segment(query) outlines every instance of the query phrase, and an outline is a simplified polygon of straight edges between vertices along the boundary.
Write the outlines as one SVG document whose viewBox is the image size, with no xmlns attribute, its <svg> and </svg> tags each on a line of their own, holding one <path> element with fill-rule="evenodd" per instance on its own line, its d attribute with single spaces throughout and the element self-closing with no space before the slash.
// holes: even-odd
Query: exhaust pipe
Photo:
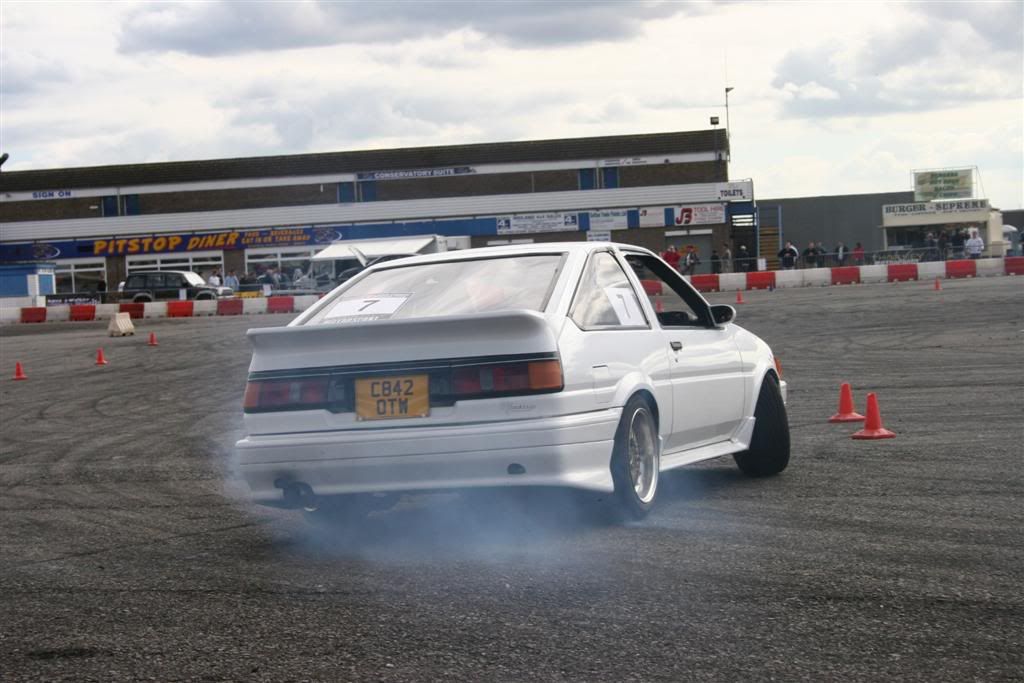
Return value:
<svg viewBox="0 0 1024 683">
<path fill-rule="evenodd" d="M 319 502 L 311 487 L 307 483 L 278 479 L 275 483 L 275 487 L 282 489 L 285 506 L 290 509 L 302 509 L 308 512 L 315 512 L 319 507 Z"/>
</svg>

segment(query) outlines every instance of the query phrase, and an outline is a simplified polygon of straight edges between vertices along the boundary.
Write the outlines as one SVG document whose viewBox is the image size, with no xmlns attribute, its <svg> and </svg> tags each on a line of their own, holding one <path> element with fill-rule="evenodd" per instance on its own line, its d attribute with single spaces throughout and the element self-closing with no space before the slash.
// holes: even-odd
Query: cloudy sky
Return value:
<svg viewBox="0 0 1024 683">
<path fill-rule="evenodd" d="M 0 10 L 0 148 L 11 155 L 4 170 L 687 130 L 707 129 L 709 116 L 724 116 L 724 87 L 729 85 L 733 149 L 732 178 L 752 177 L 759 198 L 910 190 L 912 169 L 978 166 L 986 197 L 1002 209 L 1024 206 L 1024 2 L 830 3 L 481 1 L 463 2 L 324 2 L 86 3 L 3 0 Z"/>
</svg>

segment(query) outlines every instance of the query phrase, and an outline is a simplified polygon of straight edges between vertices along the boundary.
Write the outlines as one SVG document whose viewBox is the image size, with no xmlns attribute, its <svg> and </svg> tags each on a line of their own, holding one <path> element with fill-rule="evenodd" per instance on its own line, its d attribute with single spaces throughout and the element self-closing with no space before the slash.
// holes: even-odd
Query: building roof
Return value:
<svg viewBox="0 0 1024 683">
<path fill-rule="evenodd" d="M 726 137 L 717 130 L 475 144 L 258 157 L 101 166 L 0 172 L 0 192 L 189 182 L 246 178 L 258 178 L 456 166 L 464 165 L 583 159 L 624 158 L 634 156 L 715 151 L 727 144 Z"/>
</svg>

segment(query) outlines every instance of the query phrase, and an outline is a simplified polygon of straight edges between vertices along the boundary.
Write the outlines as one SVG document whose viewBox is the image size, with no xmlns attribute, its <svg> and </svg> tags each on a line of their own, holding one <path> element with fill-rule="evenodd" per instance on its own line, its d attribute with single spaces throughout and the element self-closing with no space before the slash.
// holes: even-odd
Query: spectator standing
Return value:
<svg viewBox="0 0 1024 683">
<path fill-rule="evenodd" d="M 851 253 L 855 264 L 858 265 L 863 265 L 865 252 L 863 247 L 860 242 L 856 242 L 856 243 Z"/>
<path fill-rule="evenodd" d="M 688 245 L 686 251 L 683 261 L 683 274 L 692 276 L 694 274 L 696 267 L 700 262 L 699 257 L 693 245 Z"/>
<path fill-rule="evenodd" d="M 217 287 L 221 286 L 220 270 L 215 269 L 208 278 L 207 283 L 211 286 Z"/>
<path fill-rule="evenodd" d="M 962 231 L 958 229 L 954 233 L 951 239 L 952 250 L 954 259 L 963 258 L 966 239 Z"/>
<path fill-rule="evenodd" d="M 968 257 L 972 259 L 979 259 L 984 249 L 984 243 L 977 231 L 972 231 L 970 238 L 966 240 L 965 245 Z"/>
<path fill-rule="evenodd" d="M 804 266 L 807 268 L 817 268 L 817 248 L 814 241 L 809 241 L 808 245 L 804 250 L 802 254 L 804 261 Z"/>
<path fill-rule="evenodd" d="M 938 260 L 946 260 L 948 251 L 948 236 L 944 231 L 940 231 L 937 240 Z"/>
<path fill-rule="evenodd" d="M 228 287 L 237 292 L 241 283 L 232 268 L 224 280 L 224 286 Z"/>
<path fill-rule="evenodd" d="M 779 251 L 777 255 L 779 259 L 783 270 L 791 270 L 795 268 L 796 264 L 796 260 L 799 256 L 799 253 L 795 246 L 789 241 L 787 241 L 784 247 Z"/>
<path fill-rule="evenodd" d="M 733 255 L 728 243 L 723 243 L 722 263 L 723 273 L 731 273 L 733 269 Z"/>
<path fill-rule="evenodd" d="M 845 265 L 845 261 L 848 256 L 847 248 L 845 246 L 841 241 L 837 243 L 835 254 L 837 265 L 841 267 Z"/>
<path fill-rule="evenodd" d="M 735 261 L 735 272 L 748 272 L 750 265 L 750 258 L 746 245 L 740 244 L 737 249 Z"/>
<path fill-rule="evenodd" d="M 681 255 L 679 254 L 675 245 L 669 245 L 666 250 L 661 254 L 661 258 L 673 268 L 678 271 L 681 258 Z"/>
<path fill-rule="evenodd" d="M 710 259 L 711 265 L 711 270 L 712 274 L 720 274 L 722 271 L 722 260 L 717 251 L 713 248 Z"/>
<path fill-rule="evenodd" d="M 821 241 L 817 241 L 815 245 L 815 259 L 818 267 L 826 267 L 829 265 L 828 260 L 828 252 L 824 245 Z"/>
</svg>

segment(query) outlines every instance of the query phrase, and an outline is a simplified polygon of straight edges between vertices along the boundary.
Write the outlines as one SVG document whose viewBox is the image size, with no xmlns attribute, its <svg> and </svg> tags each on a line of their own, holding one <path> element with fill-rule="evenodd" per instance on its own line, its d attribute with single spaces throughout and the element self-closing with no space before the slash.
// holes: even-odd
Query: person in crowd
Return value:
<svg viewBox="0 0 1024 683">
<path fill-rule="evenodd" d="M 940 231 L 937 238 L 937 244 L 938 260 L 946 261 L 948 250 L 948 237 L 945 231 Z"/>
<path fill-rule="evenodd" d="M 829 266 L 829 253 L 822 241 L 817 241 L 815 244 L 815 256 L 818 267 L 825 267 Z"/>
<path fill-rule="evenodd" d="M 856 242 L 851 254 L 856 265 L 864 265 L 865 250 L 860 242 Z"/>
<path fill-rule="evenodd" d="M 808 246 L 804 250 L 802 254 L 803 258 L 803 263 L 805 268 L 817 268 L 817 248 L 813 240 L 808 242 Z"/>
<path fill-rule="evenodd" d="M 249 271 L 244 274 L 240 280 L 240 285 L 254 285 L 258 283 L 257 275 L 253 271 Z"/>
<path fill-rule="evenodd" d="M 781 266 L 783 270 L 793 270 L 796 266 L 796 261 L 799 256 L 799 253 L 796 247 L 790 241 L 786 241 L 784 248 L 779 251 L 777 255 L 780 261 Z"/>
<path fill-rule="evenodd" d="M 683 267 L 682 272 L 683 274 L 692 276 L 695 272 L 696 266 L 701 262 L 694 245 L 687 245 L 685 256 L 683 258 Z"/>
<path fill-rule="evenodd" d="M 304 271 L 300 266 L 296 266 L 292 274 L 292 281 L 295 282 L 302 279 L 304 276 Z"/>
<path fill-rule="evenodd" d="M 98 293 L 105 293 L 107 290 L 107 285 L 104 274 L 100 273 L 98 281 L 96 283 L 95 291 Z"/>
<path fill-rule="evenodd" d="M 219 269 L 215 269 L 208 278 L 207 283 L 211 286 L 217 287 L 221 286 L 221 282 L 220 273 Z"/>
<path fill-rule="evenodd" d="M 678 271 L 681 258 L 681 254 L 679 254 L 675 245 L 669 245 L 665 251 L 661 253 L 661 258 L 673 268 Z"/>
<path fill-rule="evenodd" d="M 712 274 L 720 274 L 722 271 L 722 260 L 716 249 L 713 249 L 710 258 L 711 266 L 711 270 Z"/>
<path fill-rule="evenodd" d="M 976 230 L 972 230 L 970 238 L 965 241 L 965 246 L 968 257 L 972 259 L 979 259 L 985 247 L 983 241 Z"/>
<path fill-rule="evenodd" d="M 845 262 L 848 256 L 847 249 L 842 241 L 838 241 L 836 248 L 835 253 L 836 264 L 841 267 L 845 265 Z"/>
<path fill-rule="evenodd" d="M 224 286 L 229 287 L 234 291 L 238 291 L 240 284 L 240 282 L 233 269 L 231 269 L 227 275 L 224 280 Z"/>
<path fill-rule="evenodd" d="M 937 252 L 938 250 L 938 243 L 934 233 L 929 231 L 925 236 L 924 243 L 925 253 L 922 260 L 930 261 L 934 261 L 938 260 Z"/>
<path fill-rule="evenodd" d="M 735 262 L 735 272 L 748 272 L 750 269 L 750 256 L 746 246 L 742 244 L 737 247 Z"/>
<path fill-rule="evenodd" d="M 733 253 L 728 243 L 723 243 L 723 251 L 721 256 L 722 262 L 722 272 L 729 273 L 733 271 Z"/>
<path fill-rule="evenodd" d="M 964 233 L 958 229 L 954 233 L 951 239 L 952 250 L 954 259 L 958 259 L 963 258 L 966 239 Z"/>
</svg>

